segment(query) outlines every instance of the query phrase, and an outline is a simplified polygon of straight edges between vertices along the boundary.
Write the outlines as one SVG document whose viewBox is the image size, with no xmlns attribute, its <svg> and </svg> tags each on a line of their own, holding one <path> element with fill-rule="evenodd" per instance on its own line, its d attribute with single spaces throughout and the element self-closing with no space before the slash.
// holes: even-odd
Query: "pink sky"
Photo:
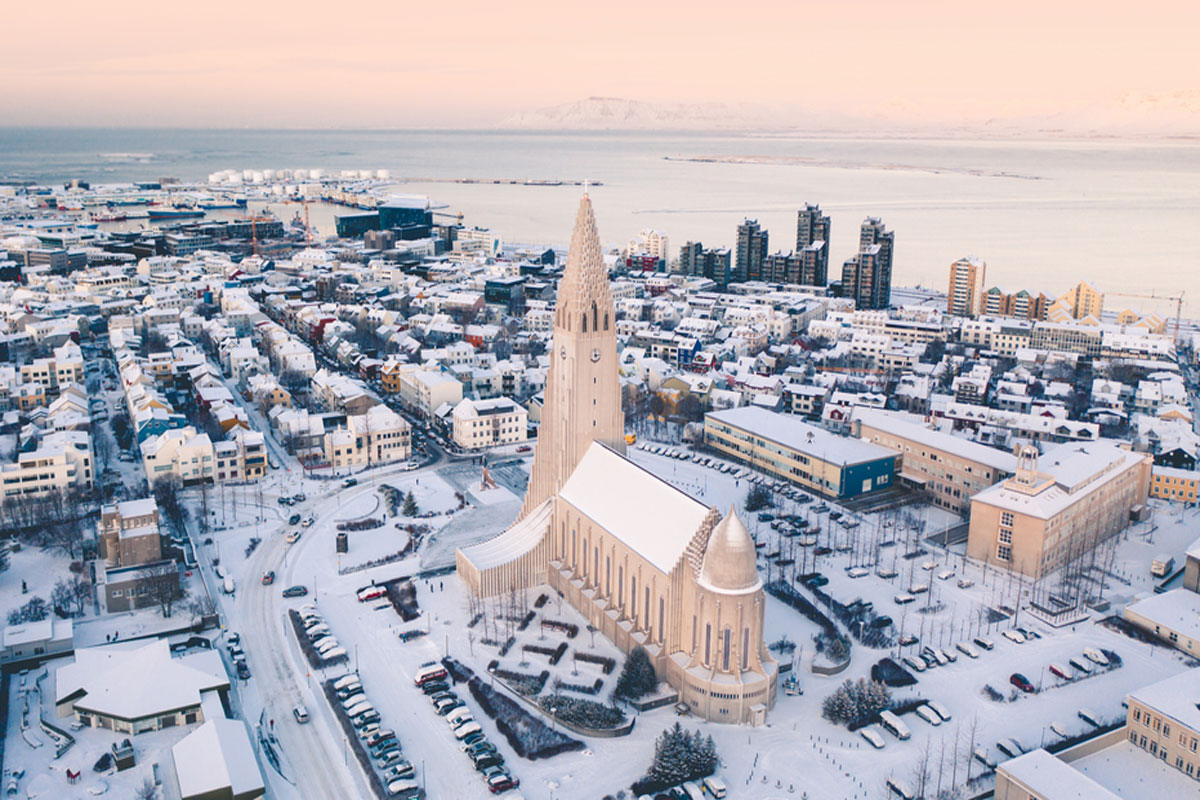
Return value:
<svg viewBox="0 0 1200 800">
<path fill-rule="evenodd" d="M 1200 4 L 1192 0 L 1144 0 L 1134 3 L 1010 0 L 1004 3 L 856 0 L 744 2 L 625 0 L 534 2 L 392 0 L 317 4 L 271 0 L 148 3 L 119 0 L 41 3 L 14 0 L 5 11 L 5 51 L 0 62 L 0 124 L 267 126 L 375 126 L 486 125 L 519 111 L 601 95 L 656 101 L 741 101 L 858 114 L 898 114 L 918 121 L 1044 113 L 1133 93 L 1195 90 L 1200 69 Z"/>
</svg>

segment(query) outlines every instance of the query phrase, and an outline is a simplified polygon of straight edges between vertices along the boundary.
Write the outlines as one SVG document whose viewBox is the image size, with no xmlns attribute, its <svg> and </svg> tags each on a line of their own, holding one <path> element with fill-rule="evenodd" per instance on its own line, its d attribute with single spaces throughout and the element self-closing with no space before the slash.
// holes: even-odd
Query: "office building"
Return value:
<svg viewBox="0 0 1200 800">
<path fill-rule="evenodd" d="M 959 259 L 950 265 L 947 298 L 947 313 L 964 317 L 975 317 L 984 312 L 984 286 L 986 270 L 986 263 L 972 255 Z"/>
</svg>

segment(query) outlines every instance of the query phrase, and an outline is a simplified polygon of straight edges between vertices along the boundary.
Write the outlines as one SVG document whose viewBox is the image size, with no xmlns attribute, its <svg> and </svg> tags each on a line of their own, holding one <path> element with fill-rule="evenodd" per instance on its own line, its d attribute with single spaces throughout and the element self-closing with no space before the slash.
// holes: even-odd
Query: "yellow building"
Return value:
<svg viewBox="0 0 1200 800">
<path fill-rule="evenodd" d="M 615 314 L 589 197 L 583 196 L 559 292 L 541 428 L 531 478 L 520 517 L 505 533 L 457 553 L 457 572 L 474 594 L 486 597 L 522 587 L 550 584 L 596 628 L 626 652 L 642 646 L 650 657 L 660 678 L 667 681 L 697 716 L 720 722 L 761 724 L 776 700 L 778 665 L 765 646 L 763 632 L 765 601 L 753 540 L 733 508 L 725 516 L 627 460 L 618 379 Z"/>
<path fill-rule="evenodd" d="M 1047 316 L 1051 321 L 1082 320 L 1088 317 L 1092 317 L 1098 320 L 1102 317 L 1104 296 L 1085 281 L 1081 282 L 1053 302 L 1048 311 Z"/>
<path fill-rule="evenodd" d="M 1200 669 L 1192 669 L 1130 693 L 1127 697 L 1128 708 L 1126 725 L 1127 737 L 1131 743 L 1195 780 L 1200 780 L 1200 709 L 1195 698 L 1200 697 Z"/>
<path fill-rule="evenodd" d="M 1063 444 L 1051 449 L 1039 458 L 1036 449 L 1028 446 L 1021 451 L 1015 476 L 972 497 L 967 555 L 973 559 L 1003 566 L 1036 577 L 1059 567 L 1063 561 L 1124 529 L 1129 523 L 1132 509 L 1146 502 L 1150 487 L 1151 455 L 1130 451 L 1109 440 Z"/>
<path fill-rule="evenodd" d="M 1191 503 L 1196 502 L 1198 489 L 1200 485 L 1200 472 L 1155 465 L 1152 470 L 1152 478 L 1149 496 L 1157 498 Z"/>
</svg>

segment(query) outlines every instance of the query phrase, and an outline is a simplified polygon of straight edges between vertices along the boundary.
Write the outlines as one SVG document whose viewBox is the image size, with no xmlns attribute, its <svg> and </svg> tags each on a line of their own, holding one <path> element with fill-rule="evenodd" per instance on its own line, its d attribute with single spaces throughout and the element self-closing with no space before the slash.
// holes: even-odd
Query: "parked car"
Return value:
<svg viewBox="0 0 1200 800">
<path fill-rule="evenodd" d="M 302 519 L 302 515 L 298 513 L 292 515 L 289 519 L 289 525 L 296 525 L 300 523 Z"/>
<path fill-rule="evenodd" d="M 1100 651 L 1094 648 L 1089 647 L 1084 649 L 1084 656 L 1090 661 L 1100 666 L 1109 666 L 1109 659 Z"/>
<path fill-rule="evenodd" d="M 956 648 L 963 654 L 972 659 L 976 659 L 980 656 L 977 651 L 965 642 L 960 642 L 956 644 Z"/>
<path fill-rule="evenodd" d="M 1011 758 L 1016 758 L 1022 754 L 1023 750 L 1014 738 L 1006 738 L 998 741 L 996 747 L 1003 753 Z"/>
<path fill-rule="evenodd" d="M 1010 683 L 1022 691 L 1027 693 L 1031 693 L 1035 692 L 1035 688 L 1029 680 L 1025 676 L 1020 673 L 1013 673 L 1010 677 Z"/>
<path fill-rule="evenodd" d="M 995 648 L 994 642 L 987 638 L 981 636 L 973 638 L 973 643 L 983 649 L 989 651 Z"/>
<path fill-rule="evenodd" d="M 957 586 L 964 589 L 972 587 L 974 584 L 974 580 L 967 578 L 960 578 L 957 582 Z"/>
<path fill-rule="evenodd" d="M 911 655 L 905 655 L 902 660 L 909 667 L 918 672 L 924 672 L 927 668 L 926 663 L 922 660 Z"/>
<path fill-rule="evenodd" d="M 1085 660 L 1075 657 L 1071 657 L 1068 662 L 1075 669 L 1084 674 L 1088 674 L 1092 671 L 1092 667 L 1088 665 Z"/>
<path fill-rule="evenodd" d="M 1063 679 L 1070 679 L 1071 675 L 1070 675 L 1067 667 L 1054 663 L 1050 663 L 1048 668 L 1051 673 L 1056 676 Z"/>
<path fill-rule="evenodd" d="M 402 760 L 387 769 L 383 776 L 385 781 L 394 781 L 410 777 L 415 774 L 415 770 L 412 764 L 406 760 Z"/>
<path fill-rule="evenodd" d="M 236 666 L 238 678 L 244 680 L 248 680 L 251 676 L 249 668 L 245 661 L 238 661 Z"/>
<path fill-rule="evenodd" d="M 296 585 L 283 589 L 282 596 L 290 598 L 306 596 L 308 592 L 307 588 L 302 585 Z"/>
<path fill-rule="evenodd" d="M 1011 629 L 1007 629 L 1001 632 L 1003 636 L 1013 642 L 1019 644 L 1025 643 L 1026 639 L 1023 635 L 1016 631 Z"/>
<path fill-rule="evenodd" d="M 489 790 L 494 794 L 498 794 L 513 788 L 519 787 L 519 780 L 505 773 L 502 773 L 488 778 L 487 783 Z"/>
<path fill-rule="evenodd" d="M 517 448 L 516 452 L 521 453 L 526 453 L 531 452 L 533 448 L 528 445 L 522 445 Z"/>
</svg>

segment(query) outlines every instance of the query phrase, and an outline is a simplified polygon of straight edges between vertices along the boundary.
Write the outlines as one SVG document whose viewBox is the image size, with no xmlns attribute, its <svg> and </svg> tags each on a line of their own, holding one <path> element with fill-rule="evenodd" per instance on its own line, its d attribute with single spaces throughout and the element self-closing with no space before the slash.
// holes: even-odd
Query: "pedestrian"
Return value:
<svg viewBox="0 0 1200 800">
<path fill-rule="evenodd" d="M 439 582 L 439 591 L 443 591 L 444 589 L 444 582 Z"/>
</svg>

